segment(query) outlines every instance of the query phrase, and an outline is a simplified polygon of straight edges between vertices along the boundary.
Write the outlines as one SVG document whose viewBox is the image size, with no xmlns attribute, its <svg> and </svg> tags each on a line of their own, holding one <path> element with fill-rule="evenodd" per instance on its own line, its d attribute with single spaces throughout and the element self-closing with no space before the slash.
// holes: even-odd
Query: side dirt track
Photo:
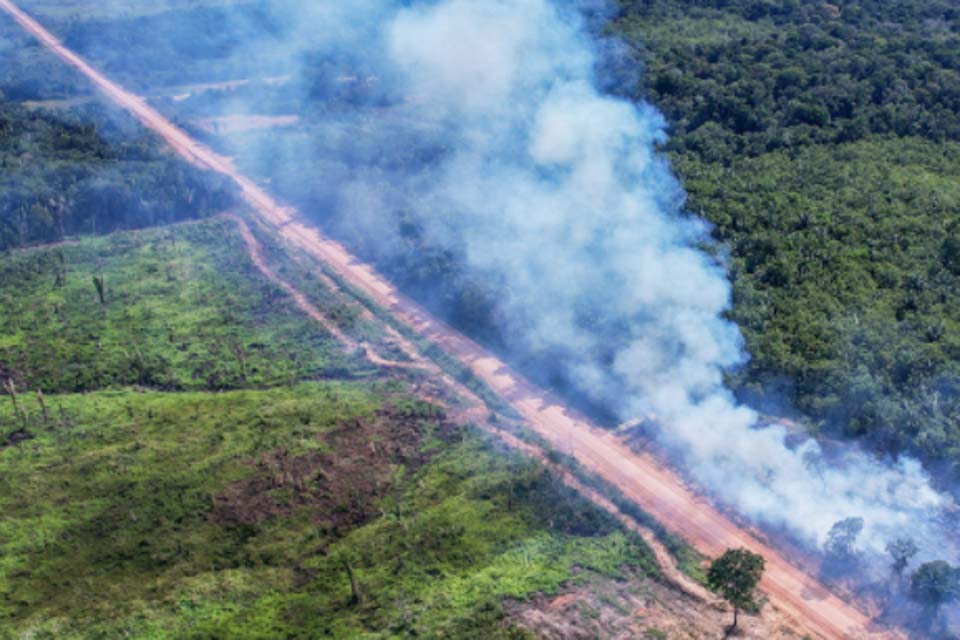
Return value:
<svg viewBox="0 0 960 640">
<path fill-rule="evenodd" d="M 384 309 L 399 322 L 441 348 L 462 363 L 524 418 L 526 426 L 557 448 L 572 455 L 582 466 L 610 483 L 705 555 L 716 556 L 731 547 L 746 547 L 765 556 L 768 566 L 761 586 L 774 607 L 797 620 L 807 633 L 824 639 L 865 638 L 904 638 L 903 634 L 874 625 L 865 613 L 836 596 L 817 580 L 791 564 L 783 555 L 739 526 L 685 486 L 682 480 L 653 456 L 635 452 L 613 434 L 594 426 L 584 417 L 566 408 L 559 400 L 525 380 L 494 355 L 430 315 L 371 268 L 351 255 L 344 247 L 297 220 L 297 211 L 283 207 L 250 179 L 238 173 L 230 162 L 189 137 L 136 95 L 115 84 L 61 44 L 58 39 L 9 0 L 0 0 L 0 8 L 63 60 L 86 76 L 111 100 L 128 110 L 190 162 L 230 177 L 241 189 L 242 196 L 258 217 L 291 245 L 317 258 L 347 284 Z"/>
</svg>

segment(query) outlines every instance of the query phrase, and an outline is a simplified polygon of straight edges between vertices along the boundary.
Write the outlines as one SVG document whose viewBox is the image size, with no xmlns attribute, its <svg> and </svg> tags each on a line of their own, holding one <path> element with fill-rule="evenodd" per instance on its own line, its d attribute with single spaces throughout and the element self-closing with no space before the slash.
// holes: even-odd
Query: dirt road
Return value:
<svg viewBox="0 0 960 640">
<path fill-rule="evenodd" d="M 768 565 L 762 586 L 771 603 L 798 620 L 812 636 L 830 639 L 855 638 L 899 638 L 901 634 L 873 627 L 868 616 L 828 591 L 823 585 L 791 564 L 782 555 L 741 528 L 684 485 L 680 478 L 651 456 L 636 453 L 612 434 L 596 427 L 529 382 L 483 348 L 436 319 L 404 295 L 369 266 L 356 259 L 344 247 L 297 220 L 296 212 L 281 205 L 250 179 L 237 173 L 229 161 L 191 139 L 140 98 L 116 85 L 59 42 L 52 34 L 8 0 L 0 0 L 0 7 L 62 59 L 80 71 L 113 101 L 124 107 L 192 163 L 227 175 L 238 184 L 248 205 L 286 240 L 321 260 L 343 280 L 392 314 L 395 318 L 464 363 L 473 373 L 514 407 L 532 429 L 558 449 L 573 455 L 580 463 L 615 486 L 670 529 L 710 557 L 720 554 L 726 548 L 744 546 L 764 555 Z"/>
</svg>

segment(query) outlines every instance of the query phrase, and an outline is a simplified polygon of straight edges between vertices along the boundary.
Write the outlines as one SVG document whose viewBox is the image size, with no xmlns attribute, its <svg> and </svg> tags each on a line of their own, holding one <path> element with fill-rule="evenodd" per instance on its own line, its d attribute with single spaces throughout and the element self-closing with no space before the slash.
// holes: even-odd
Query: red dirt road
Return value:
<svg viewBox="0 0 960 640">
<path fill-rule="evenodd" d="M 0 0 L 0 8 L 63 60 L 76 68 L 116 103 L 124 107 L 192 163 L 227 175 L 240 186 L 244 199 L 264 221 L 274 226 L 283 238 L 316 257 L 350 285 L 393 314 L 396 319 L 456 357 L 523 416 L 529 427 L 557 448 L 573 455 L 580 463 L 615 486 L 670 529 L 693 544 L 703 554 L 714 557 L 727 548 L 744 546 L 764 556 L 768 566 L 761 586 L 772 604 L 798 621 L 811 635 L 825 639 L 864 638 L 902 638 L 903 634 L 873 626 L 868 616 L 832 593 L 819 582 L 791 564 L 785 557 L 719 512 L 708 501 L 689 490 L 679 477 L 652 456 L 636 453 L 612 434 L 590 424 L 588 420 L 564 407 L 557 399 L 536 387 L 483 348 L 436 319 L 404 295 L 369 266 L 356 259 L 344 247 L 296 220 L 296 212 L 279 204 L 250 179 L 237 173 L 229 161 L 191 139 L 140 98 L 115 84 L 61 44 L 59 40 L 9 0 Z"/>
</svg>

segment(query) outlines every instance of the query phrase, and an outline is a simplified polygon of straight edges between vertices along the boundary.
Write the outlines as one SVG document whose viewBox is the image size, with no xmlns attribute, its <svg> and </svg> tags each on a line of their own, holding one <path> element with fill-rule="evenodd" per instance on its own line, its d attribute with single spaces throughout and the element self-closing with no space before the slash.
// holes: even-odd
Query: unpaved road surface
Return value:
<svg viewBox="0 0 960 640">
<path fill-rule="evenodd" d="M 9 0 L 0 0 L 0 7 L 62 59 L 80 71 L 108 97 L 134 114 L 143 124 L 166 140 L 175 150 L 192 163 L 227 175 L 239 185 L 246 203 L 287 241 L 318 258 L 351 286 L 388 311 L 396 319 L 456 357 L 524 417 L 527 426 L 561 450 L 574 456 L 581 464 L 620 489 L 627 496 L 707 556 L 717 556 L 729 547 L 746 547 L 763 555 L 768 563 L 762 586 L 772 605 L 796 619 L 813 636 L 830 639 L 861 638 L 902 638 L 902 634 L 873 625 L 869 617 L 855 606 L 845 602 L 761 540 L 739 526 L 685 486 L 682 480 L 653 456 L 636 453 L 614 435 L 591 424 L 588 420 L 565 407 L 559 400 L 528 382 L 495 356 L 435 318 L 405 296 L 369 266 L 352 256 L 344 247 L 297 220 L 296 212 L 282 206 L 250 179 L 238 173 L 230 162 L 187 136 L 143 100 L 103 76 Z"/>
</svg>

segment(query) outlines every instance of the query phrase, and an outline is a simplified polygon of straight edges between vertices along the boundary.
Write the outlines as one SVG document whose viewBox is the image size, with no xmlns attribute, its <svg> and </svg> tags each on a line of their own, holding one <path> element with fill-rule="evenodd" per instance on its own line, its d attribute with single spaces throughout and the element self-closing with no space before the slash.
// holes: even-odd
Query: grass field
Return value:
<svg viewBox="0 0 960 640">
<path fill-rule="evenodd" d="M 525 637 L 504 618 L 503 602 L 625 572 L 657 575 L 656 565 L 644 543 L 564 486 L 538 465 L 448 421 L 440 408 L 415 398 L 406 380 L 377 371 L 341 349 L 252 267 L 229 220 L 217 220 L 87 239 L 58 247 L 21 251 L 0 257 L 0 296 L 4 325 L 17 328 L 3 337 L 0 368 L 20 384 L 16 405 L 7 394 L 0 401 L 0 637 L 18 638 Z M 270 246 L 266 251 L 279 271 L 294 275 L 298 268 Z M 92 278 L 103 276 L 106 304 L 101 304 Z M 315 282 L 314 300 L 335 300 Z"/>
<path fill-rule="evenodd" d="M 614 575 L 627 566 L 656 571 L 645 548 L 529 462 L 493 448 L 471 432 L 450 431 L 425 405 L 411 405 L 401 392 L 368 385 L 306 382 L 292 388 L 219 394 L 108 392 L 47 398 L 57 414 L 49 423 L 30 427 L 34 438 L 0 451 L 3 556 L 0 562 L 0 618 L 12 637 L 261 637 L 390 637 L 400 632 L 490 637 L 497 631 L 501 599 L 554 591 L 571 577 L 574 566 L 585 568 L 580 580 L 595 574 Z M 346 561 L 357 574 L 362 602 L 351 606 Z"/>
<path fill-rule="evenodd" d="M 299 310 L 291 299 L 256 270 L 232 221 L 219 219 L 204 223 L 121 234 L 61 246 L 51 250 L 30 250 L 14 253 L 0 263 L 0 324 L 10 329 L 0 339 L 0 370 L 23 388 L 56 391 L 83 391 L 136 384 L 168 390 L 261 387 L 308 378 L 362 375 L 370 368 L 341 350 L 339 343 Z M 104 304 L 100 300 L 93 278 L 103 278 Z"/>
</svg>

